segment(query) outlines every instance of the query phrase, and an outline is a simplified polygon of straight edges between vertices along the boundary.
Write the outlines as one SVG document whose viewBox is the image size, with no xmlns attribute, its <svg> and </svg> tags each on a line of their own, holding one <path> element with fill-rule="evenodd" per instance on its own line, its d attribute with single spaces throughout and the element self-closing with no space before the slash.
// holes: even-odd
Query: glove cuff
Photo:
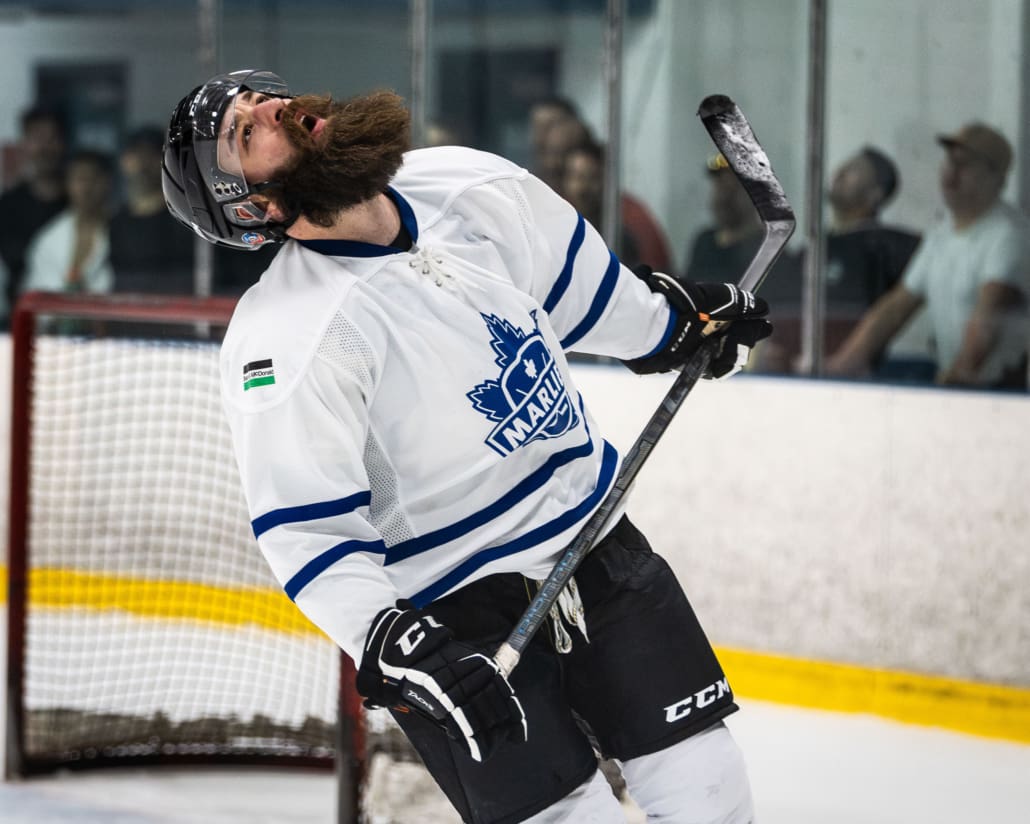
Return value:
<svg viewBox="0 0 1030 824">
<path fill-rule="evenodd" d="M 672 328 L 658 350 L 647 357 L 623 361 L 624 365 L 637 374 L 663 373 L 682 366 L 685 360 L 684 350 L 693 352 L 701 336 L 702 326 L 694 299 L 679 281 L 668 275 L 648 270 L 637 273 L 653 292 L 661 294 L 666 298 L 673 316 Z"/>
</svg>

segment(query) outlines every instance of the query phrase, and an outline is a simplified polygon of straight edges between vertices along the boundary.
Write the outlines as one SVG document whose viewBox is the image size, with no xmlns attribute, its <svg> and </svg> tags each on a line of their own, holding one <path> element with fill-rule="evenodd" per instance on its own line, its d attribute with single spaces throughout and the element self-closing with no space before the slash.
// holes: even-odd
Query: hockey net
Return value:
<svg viewBox="0 0 1030 824">
<path fill-rule="evenodd" d="M 363 711 L 353 688 L 353 665 L 285 596 L 256 548 L 219 399 L 218 347 L 235 303 L 228 299 L 33 294 L 21 299 L 12 324 L 13 371 L 9 543 L 7 776 L 103 765 L 220 762 L 336 768 L 340 788 L 339 821 L 355 820 L 361 804 L 367 821 L 414 820 L 397 804 L 432 805 L 434 788 L 392 721 Z M 422 820 L 455 820 L 444 812 Z M 397 777 L 414 767 L 420 774 Z"/>
</svg>

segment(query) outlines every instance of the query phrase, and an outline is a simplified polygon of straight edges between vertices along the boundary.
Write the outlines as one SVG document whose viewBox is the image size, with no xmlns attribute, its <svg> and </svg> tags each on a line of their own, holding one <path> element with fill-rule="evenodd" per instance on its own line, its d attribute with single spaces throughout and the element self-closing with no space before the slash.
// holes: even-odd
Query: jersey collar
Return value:
<svg viewBox="0 0 1030 824">
<path fill-rule="evenodd" d="M 330 239 L 312 239 L 310 240 L 296 240 L 299 244 L 321 254 L 337 257 L 363 257 L 368 258 L 398 254 L 404 251 L 392 246 L 382 245 L 359 241 Z M 414 245 L 418 241 L 418 226 L 414 212 L 410 205 L 396 189 L 388 186 L 385 193 L 394 203 L 398 209 L 401 221 L 411 238 Z"/>
</svg>

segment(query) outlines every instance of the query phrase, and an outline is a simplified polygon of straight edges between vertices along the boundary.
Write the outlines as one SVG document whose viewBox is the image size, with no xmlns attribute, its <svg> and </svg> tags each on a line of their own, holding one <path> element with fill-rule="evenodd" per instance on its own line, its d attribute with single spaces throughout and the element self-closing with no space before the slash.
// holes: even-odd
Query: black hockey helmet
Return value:
<svg viewBox="0 0 1030 824">
<path fill-rule="evenodd" d="M 268 182 L 247 184 L 235 153 L 226 151 L 226 141 L 234 139 L 234 114 L 237 94 L 247 90 L 278 97 L 289 97 L 289 91 L 284 81 L 272 72 L 244 70 L 216 76 L 190 92 L 174 110 L 164 145 L 162 183 L 165 201 L 172 215 L 199 235 L 214 244 L 250 250 L 285 240 L 286 224 L 269 223 L 264 209 L 249 200 L 250 196 L 268 187 Z"/>
</svg>

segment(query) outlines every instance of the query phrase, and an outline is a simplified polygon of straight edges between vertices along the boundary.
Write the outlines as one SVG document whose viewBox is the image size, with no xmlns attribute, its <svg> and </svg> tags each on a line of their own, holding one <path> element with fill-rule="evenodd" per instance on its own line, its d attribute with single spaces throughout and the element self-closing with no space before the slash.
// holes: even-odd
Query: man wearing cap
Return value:
<svg viewBox="0 0 1030 824">
<path fill-rule="evenodd" d="M 931 228 L 905 272 L 902 282 L 878 300 L 827 363 L 827 374 L 854 377 L 868 375 L 872 361 L 925 303 L 937 348 L 937 383 L 999 388 L 1026 388 L 1027 325 L 1026 300 L 1030 290 L 1027 220 L 1000 198 L 1013 155 L 1008 141 L 994 129 L 979 122 L 968 124 L 954 134 L 937 137 L 945 152 L 940 172 L 941 189 L 949 216 Z"/>
</svg>

